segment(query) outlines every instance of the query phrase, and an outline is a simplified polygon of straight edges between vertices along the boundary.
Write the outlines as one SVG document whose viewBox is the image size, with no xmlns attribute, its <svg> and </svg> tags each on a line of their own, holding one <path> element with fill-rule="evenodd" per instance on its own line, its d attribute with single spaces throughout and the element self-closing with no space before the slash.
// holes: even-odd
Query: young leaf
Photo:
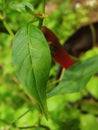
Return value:
<svg viewBox="0 0 98 130">
<path fill-rule="evenodd" d="M 29 26 L 24 27 L 18 31 L 13 42 L 12 55 L 13 53 L 13 62 L 14 64 L 17 68 L 17 74 L 19 79 L 23 85 L 30 95 L 30 96 L 34 97 L 39 104 L 39 105 L 41 109 L 47 117 L 47 112 L 46 95 L 46 85 L 48 78 L 49 73 L 51 64 L 51 56 L 49 48 L 46 40 L 44 37 L 43 33 L 38 28 L 31 24 L 27 25 Z"/>
<path fill-rule="evenodd" d="M 87 84 L 91 77 L 97 72 L 98 72 L 98 55 L 96 56 L 95 56 L 84 61 L 81 61 L 77 63 L 67 70 L 62 80 L 59 85 L 55 88 L 49 93 L 48 94 L 47 96 L 49 97 L 61 94 L 65 94 L 69 93 L 78 92 L 84 88 L 84 86 L 85 88 Z"/>
<path fill-rule="evenodd" d="M 23 2 L 17 5 L 13 5 L 14 9 L 15 9 L 20 12 L 26 12 L 33 13 L 34 12 L 34 8 L 31 3 L 27 2 Z"/>
</svg>

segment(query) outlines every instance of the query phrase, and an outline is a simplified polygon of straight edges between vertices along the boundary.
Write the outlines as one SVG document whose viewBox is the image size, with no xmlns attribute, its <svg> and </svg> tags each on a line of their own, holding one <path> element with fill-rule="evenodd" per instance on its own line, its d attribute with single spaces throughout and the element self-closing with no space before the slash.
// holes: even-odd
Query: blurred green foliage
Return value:
<svg viewBox="0 0 98 130">
<path fill-rule="evenodd" d="M 51 98 L 47 100 L 48 104 L 49 112 L 49 119 L 48 121 L 38 113 L 38 112 L 32 104 L 28 97 L 25 93 L 22 86 L 19 82 L 15 74 L 15 69 L 12 64 L 12 45 L 13 37 L 7 33 L 5 33 L 0 30 L 0 130 L 6 130 L 25 129 L 27 126 L 29 130 L 64 130 L 62 129 L 71 130 L 97 130 L 98 128 L 98 92 L 98 77 L 92 77 L 86 88 L 82 91 L 78 93 L 62 95 L 63 96 L 56 96 Z M 69 8 L 69 4 L 67 0 L 47 0 L 47 2 L 52 2 L 60 5 L 51 13 L 48 16 L 44 21 L 44 24 L 53 30 L 59 38 L 62 44 L 76 29 L 78 29 L 81 25 L 81 23 L 88 20 L 87 14 L 89 10 L 84 10 L 83 7 L 77 8 L 77 10 L 73 10 Z M 23 2 L 30 2 L 34 8 L 34 13 L 41 13 L 43 5 L 41 0 L 5 0 L 0 0 L 0 27 L 4 25 L 3 21 L 5 20 L 9 29 L 13 30 L 15 32 L 20 28 L 29 22 L 36 20 L 29 12 L 25 11 L 24 7 L 18 6 Z M 51 69 L 49 82 L 50 81 L 54 80 L 56 75 L 58 66 L 56 65 Z M 24 113 L 30 109 L 29 113 Z M 87 55 L 91 55 L 91 53 Z"/>
</svg>

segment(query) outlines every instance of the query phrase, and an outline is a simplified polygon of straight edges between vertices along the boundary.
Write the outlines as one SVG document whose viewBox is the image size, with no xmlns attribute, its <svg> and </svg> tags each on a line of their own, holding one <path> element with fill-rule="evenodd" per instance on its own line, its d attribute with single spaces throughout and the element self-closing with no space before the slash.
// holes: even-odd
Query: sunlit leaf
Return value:
<svg viewBox="0 0 98 130">
<path fill-rule="evenodd" d="M 13 62 L 17 69 L 17 74 L 19 79 L 25 88 L 31 96 L 32 97 L 34 97 L 39 104 L 39 105 L 41 109 L 44 113 L 46 116 L 47 114 L 46 96 L 46 84 L 47 82 L 50 69 L 51 61 L 51 57 L 49 48 L 47 43 L 42 32 L 38 28 L 31 24 L 27 25 L 29 26 L 26 26 L 19 30 L 15 37 L 13 44 L 13 50 L 12 48 L 13 54 Z"/>
</svg>

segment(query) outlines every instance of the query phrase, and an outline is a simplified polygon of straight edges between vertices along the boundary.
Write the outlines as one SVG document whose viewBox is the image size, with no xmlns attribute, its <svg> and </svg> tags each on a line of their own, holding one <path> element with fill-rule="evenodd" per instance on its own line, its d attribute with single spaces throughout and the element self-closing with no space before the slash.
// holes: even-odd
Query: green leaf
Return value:
<svg viewBox="0 0 98 130">
<path fill-rule="evenodd" d="M 24 27 L 18 31 L 13 42 L 12 55 L 13 53 L 13 62 L 14 64 L 17 68 L 17 74 L 19 79 L 25 88 L 31 96 L 35 98 L 37 102 L 38 102 L 41 109 L 47 117 L 47 112 L 46 95 L 46 85 L 48 78 L 49 73 L 51 64 L 51 56 L 49 48 L 46 40 L 44 37 L 43 33 L 38 28 L 31 24 L 27 25 L 29 26 Z"/>
<path fill-rule="evenodd" d="M 80 61 L 74 65 L 69 69 L 66 72 L 62 80 L 56 88 L 54 88 L 50 93 L 49 92 L 47 96 L 49 97 L 61 94 L 65 94 L 70 93 L 77 92 L 81 91 L 85 86 L 86 88 L 86 86 L 88 82 L 92 76 L 93 75 L 97 72 L 98 72 L 98 55 L 96 56 L 95 56 L 84 61 Z"/>
<path fill-rule="evenodd" d="M 17 5 L 14 5 L 12 6 L 16 8 L 13 8 L 20 12 L 28 12 L 33 13 L 34 11 L 34 7 L 32 6 L 33 5 L 28 2 L 23 2 Z"/>
</svg>

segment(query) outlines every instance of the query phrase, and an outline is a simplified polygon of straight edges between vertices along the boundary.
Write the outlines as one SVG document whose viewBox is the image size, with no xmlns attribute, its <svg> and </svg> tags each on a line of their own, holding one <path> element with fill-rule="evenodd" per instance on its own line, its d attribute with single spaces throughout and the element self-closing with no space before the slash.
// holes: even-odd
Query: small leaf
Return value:
<svg viewBox="0 0 98 130">
<path fill-rule="evenodd" d="M 95 56 L 84 61 L 81 61 L 72 66 L 71 68 L 67 70 L 62 80 L 56 88 L 54 88 L 50 93 L 49 92 L 47 96 L 49 97 L 54 96 L 60 94 L 65 94 L 70 93 L 77 92 L 81 91 L 84 87 L 86 87 L 87 84 L 91 77 L 97 72 L 98 72 L 98 55 L 96 56 Z"/>
<path fill-rule="evenodd" d="M 33 5 L 28 2 L 23 2 L 17 5 L 14 5 L 12 6 L 16 8 L 13 8 L 20 12 L 30 12 L 30 13 L 34 12 L 34 7 L 32 6 Z"/>
<path fill-rule="evenodd" d="M 17 74 L 19 79 L 25 88 L 31 96 L 35 98 L 37 102 L 38 102 L 41 109 L 47 117 L 47 112 L 46 95 L 46 85 L 48 78 L 49 73 L 51 64 L 51 56 L 49 48 L 46 40 L 44 37 L 43 33 L 38 28 L 31 24 L 27 25 L 29 26 L 24 27 L 19 31 L 17 33 L 13 42 L 12 55 L 13 53 L 13 62 L 14 64 L 17 68 Z"/>
</svg>

